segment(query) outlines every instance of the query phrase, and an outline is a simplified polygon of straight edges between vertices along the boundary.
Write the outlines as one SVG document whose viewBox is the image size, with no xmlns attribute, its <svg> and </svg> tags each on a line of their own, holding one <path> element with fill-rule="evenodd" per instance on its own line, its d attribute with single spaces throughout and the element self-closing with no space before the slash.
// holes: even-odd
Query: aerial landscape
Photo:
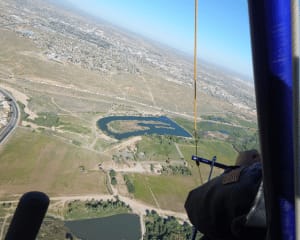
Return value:
<svg viewBox="0 0 300 240">
<path fill-rule="evenodd" d="M 46 193 L 51 201 L 46 218 L 39 234 L 39 239 L 100 239 L 94 236 L 87 237 L 93 230 L 87 228 L 96 224 L 96 228 L 102 225 L 101 232 L 109 228 L 102 222 L 104 218 L 111 222 L 126 221 L 133 224 L 120 231 L 124 239 L 186 239 L 192 232 L 184 208 L 184 203 L 189 191 L 201 184 L 201 179 L 207 179 L 211 167 L 200 164 L 200 171 L 190 157 L 195 154 L 193 98 L 193 64 L 192 57 L 100 19 L 92 17 L 71 8 L 65 8 L 50 1 L 38 0 L 0 1 L 0 176 L 0 239 L 4 239 L 5 234 L 18 200 L 23 193 L 34 190 Z M 256 108 L 253 84 L 246 81 L 239 76 L 221 69 L 201 60 L 198 65 L 198 78 L 197 155 L 209 159 L 217 156 L 217 162 L 232 165 L 239 151 L 258 147 Z M 166 228 L 173 225 L 173 231 L 164 229 L 165 238 L 157 230 L 161 224 Z M 118 236 L 108 235 L 102 239 L 122 239 Z M 220 170 L 214 169 L 214 175 L 221 174 Z"/>
</svg>

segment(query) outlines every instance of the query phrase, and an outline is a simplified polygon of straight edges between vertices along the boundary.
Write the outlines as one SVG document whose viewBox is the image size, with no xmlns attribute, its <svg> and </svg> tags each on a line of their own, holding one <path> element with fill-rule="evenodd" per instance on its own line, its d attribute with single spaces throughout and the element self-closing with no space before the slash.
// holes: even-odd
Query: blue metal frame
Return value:
<svg viewBox="0 0 300 240">
<path fill-rule="evenodd" d="M 295 239 L 295 217 L 294 188 L 293 135 L 293 79 L 292 56 L 291 9 L 291 0 L 248 0 L 249 14 L 251 29 L 252 50 L 253 60 L 257 109 L 261 148 L 263 159 L 263 168 L 265 195 L 268 229 L 267 239 L 282 239 L 284 240 Z"/>
</svg>

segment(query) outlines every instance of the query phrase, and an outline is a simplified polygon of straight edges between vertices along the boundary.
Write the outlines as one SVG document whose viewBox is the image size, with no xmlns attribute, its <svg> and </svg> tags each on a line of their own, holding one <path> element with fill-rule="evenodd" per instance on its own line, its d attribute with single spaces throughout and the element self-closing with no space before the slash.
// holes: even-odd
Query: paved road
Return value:
<svg viewBox="0 0 300 240">
<path fill-rule="evenodd" d="M 7 126 L 0 131 L 0 144 L 4 142 L 10 134 L 16 127 L 18 122 L 19 117 L 19 113 L 16 101 L 15 100 L 11 94 L 6 91 L 2 89 L 0 89 L 0 93 L 4 95 L 7 99 L 11 99 L 11 101 L 9 101 L 9 103 L 11 107 L 11 116 Z"/>
</svg>

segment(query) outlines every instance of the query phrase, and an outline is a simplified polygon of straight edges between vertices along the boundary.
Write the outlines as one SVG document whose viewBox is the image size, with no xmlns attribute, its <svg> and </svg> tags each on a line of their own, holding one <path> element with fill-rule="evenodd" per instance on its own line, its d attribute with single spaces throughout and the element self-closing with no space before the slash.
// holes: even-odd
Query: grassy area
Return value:
<svg viewBox="0 0 300 240">
<path fill-rule="evenodd" d="M 256 129 L 258 129 L 258 127 L 257 122 L 245 120 L 240 118 L 235 118 L 232 116 L 228 117 L 230 119 L 235 119 L 237 121 L 237 125 L 238 124 L 245 127 Z"/>
<path fill-rule="evenodd" d="M 26 120 L 32 122 L 40 126 L 51 127 L 59 127 L 60 129 L 65 130 L 71 132 L 82 134 L 89 134 L 91 133 L 91 129 L 82 125 L 82 121 L 76 121 L 74 117 L 73 120 L 66 121 L 62 121 L 61 119 L 56 113 L 52 112 L 40 112 L 39 114 L 38 112 L 38 117 L 33 120 Z"/>
<path fill-rule="evenodd" d="M 230 165 L 234 164 L 234 162 L 238 154 L 233 148 L 231 144 L 226 142 L 211 140 L 200 140 L 198 143 L 198 149 L 197 147 L 198 155 L 200 156 L 208 159 L 212 159 L 213 156 L 217 156 L 217 161 L 226 164 Z M 187 160 L 191 159 L 191 155 L 195 155 L 195 146 L 193 145 L 178 144 L 179 147 L 186 160 Z"/>
<path fill-rule="evenodd" d="M 159 176 L 135 174 L 128 175 L 133 182 L 135 187 L 135 191 L 134 196 L 138 199 L 149 204 L 156 206 L 156 203 L 153 197 L 154 196 L 158 202 L 160 207 L 164 209 L 168 209 L 176 211 L 184 211 L 184 203 L 186 199 L 188 192 L 192 189 L 196 187 L 199 183 L 196 176 Z"/>
<path fill-rule="evenodd" d="M 227 114 L 223 114 L 221 115 L 206 115 L 202 116 L 202 119 L 206 120 L 210 120 L 215 121 L 222 123 L 226 123 L 230 124 L 239 125 L 246 128 L 251 128 L 256 129 L 258 128 L 257 123 L 256 121 L 252 121 L 243 119 L 234 115 Z"/>
<path fill-rule="evenodd" d="M 135 188 L 135 192 L 134 194 L 135 198 L 139 199 L 152 205 L 156 206 L 156 199 L 161 208 L 176 210 L 183 210 L 183 206 L 188 193 L 192 189 L 200 184 L 200 180 L 199 171 L 195 164 L 195 162 L 191 160 L 191 156 L 195 154 L 195 147 L 191 141 L 178 141 L 178 146 L 188 163 L 192 174 L 191 176 L 159 176 L 134 174 L 128 175 L 133 182 Z M 199 156 L 209 159 L 216 155 L 218 161 L 229 165 L 233 165 L 236 158 L 237 154 L 231 143 L 213 140 L 201 140 L 198 144 L 198 156 Z M 149 153 L 164 156 L 167 154 L 175 154 L 178 160 L 177 150 L 174 145 L 174 138 L 169 145 L 169 139 L 159 136 L 146 136 L 138 145 L 138 151 L 145 151 L 147 157 L 149 158 Z M 200 165 L 202 180 L 206 180 L 210 170 L 210 167 L 206 165 Z M 222 172 L 217 169 L 214 170 L 214 176 L 218 175 Z"/>
<path fill-rule="evenodd" d="M 156 135 L 152 136 L 143 137 L 142 141 L 138 142 L 137 147 L 137 152 L 143 152 L 145 155 L 145 159 L 150 160 L 157 160 L 164 161 L 170 159 L 180 159 L 180 157 L 175 146 L 173 140 L 169 138 L 171 137 L 165 136 Z"/>
<path fill-rule="evenodd" d="M 218 131 L 222 133 L 226 134 L 233 138 L 239 138 L 244 137 L 249 135 L 249 131 L 248 131 L 245 129 L 240 127 L 232 126 L 220 123 L 206 122 L 202 122 L 198 124 L 200 131 L 200 132 L 211 131 Z"/>
<path fill-rule="evenodd" d="M 77 133 L 82 134 L 90 134 L 91 132 L 92 131 L 88 128 L 83 126 L 77 125 L 73 125 L 75 124 L 69 123 L 61 122 L 62 126 L 61 125 L 60 129 L 68 131 Z"/>
<path fill-rule="evenodd" d="M 17 100 L 18 107 L 19 105 L 21 119 L 22 121 L 26 121 L 29 115 L 26 113 L 25 114 L 24 108 L 25 110 L 25 105 L 22 103 L 18 101 Z"/>
<path fill-rule="evenodd" d="M 96 143 L 94 147 L 95 150 L 99 151 L 103 151 L 112 144 L 106 141 L 101 139 L 97 139 Z"/>
<path fill-rule="evenodd" d="M 107 193 L 104 182 L 105 174 L 97 171 L 89 171 L 89 169 L 95 169 L 101 158 L 97 153 L 82 149 L 66 143 L 57 138 L 34 132 L 24 129 L 17 129 L 11 139 L 0 151 L 1 158 L 0 165 L 0 180 L 1 198 L 23 193 L 32 190 L 37 190 L 45 192 L 51 195 L 85 194 L 100 193 Z M 84 166 L 87 171 L 81 172 L 79 166 Z"/>
<path fill-rule="evenodd" d="M 226 142 L 223 140 L 224 143 L 230 143 L 236 150 L 241 151 L 247 150 L 255 148 L 255 149 L 259 149 L 259 143 L 257 131 L 257 126 L 255 122 L 248 121 L 238 118 L 234 118 L 229 116 L 223 117 L 217 117 L 207 116 L 205 117 L 213 121 L 217 120 L 221 123 L 212 122 L 208 122 L 202 121 L 197 124 L 199 131 L 198 135 L 201 140 L 210 139 L 206 135 L 207 132 L 221 133 L 227 137 Z M 180 118 L 175 118 L 176 122 L 192 133 L 193 131 L 193 125 L 192 121 Z M 233 124 L 241 125 L 241 127 L 239 126 L 228 125 L 229 122 Z"/>
<path fill-rule="evenodd" d="M 202 121 L 197 123 L 197 128 L 198 128 L 200 132 L 211 131 L 218 131 L 229 135 L 229 136 L 237 138 L 238 137 L 243 137 L 251 135 L 253 132 L 253 130 L 246 129 L 252 127 L 256 129 L 257 126 L 255 122 L 250 122 L 239 118 L 227 117 L 210 116 L 209 114 L 209 116 L 205 116 L 202 118 L 209 120 L 217 121 L 220 123 L 212 122 L 208 122 Z M 190 132 L 194 132 L 194 126 L 192 121 L 186 119 L 180 118 L 175 118 L 175 121 L 186 129 Z M 242 127 L 226 125 L 230 123 L 238 125 L 238 124 L 242 125 L 240 126 Z"/>
<path fill-rule="evenodd" d="M 108 126 L 109 130 L 113 132 L 120 133 L 124 132 L 124 129 L 122 129 L 122 121 L 113 121 L 109 123 Z M 127 131 L 126 129 L 125 132 Z"/>
<path fill-rule="evenodd" d="M 223 116 L 207 115 L 203 116 L 202 115 L 202 119 L 206 120 L 210 120 L 224 123 L 232 123 L 232 121 L 231 121 L 225 117 Z"/>
<path fill-rule="evenodd" d="M 51 127 L 55 127 L 59 126 L 60 122 L 60 120 L 57 114 L 53 112 L 40 112 L 42 113 L 37 113 L 38 117 L 33 120 L 26 120 L 32 122 L 40 126 Z"/>
<path fill-rule="evenodd" d="M 197 154 L 199 156 L 211 160 L 213 156 L 217 156 L 217 161 L 224 164 L 229 165 L 234 165 L 235 160 L 238 154 L 234 149 L 230 143 L 219 141 L 206 140 L 202 140 L 198 143 Z M 192 175 L 198 179 L 200 179 L 199 170 L 194 161 L 191 160 L 192 155 L 195 155 L 195 146 L 190 144 L 178 144 L 178 148 L 179 147 L 184 157 L 191 169 Z M 203 181 L 207 180 L 210 170 L 210 166 L 205 164 L 200 164 L 200 171 Z M 213 176 L 216 176 L 222 173 L 222 170 L 215 168 L 214 167 Z"/>
<path fill-rule="evenodd" d="M 16 208 L 16 203 L 12 203 L 8 202 L 10 203 L 1 203 L 0 206 L 0 218 L 4 218 L 7 214 L 13 214 Z"/>
<path fill-rule="evenodd" d="M 68 228 L 67 228 L 62 220 L 53 218 L 54 217 L 46 216 L 42 224 L 38 234 L 37 239 L 41 240 L 58 239 L 66 239 L 66 234 L 71 232 L 70 231 Z M 80 238 L 77 238 L 72 234 L 73 240 L 76 240 Z"/>
<path fill-rule="evenodd" d="M 43 94 L 35 93 L 37 92 L 31 93 L 32 89 L 28 89 L 27 87 L 26 92 L 26 94 L 30 94 L 32 97 L 29 99 L 28 104 L 28 108 L 35 112 L 50 112 L 59 113 L 60 111 L 53 103 L 51 100 L 51 96 Z"/>
<path fill-rule="evenodd" d="M 92 131 L 91 130 L 91 126 L 92 122 L 89 120 L 85 120 L 85 117 L 69 115 L 70 114 L 64 115 L 66 114 L 58 114 L 59 120 L 59 129 L 64 130 L 70 132 L 86 135 L 90 135 Z"/>
</svg>

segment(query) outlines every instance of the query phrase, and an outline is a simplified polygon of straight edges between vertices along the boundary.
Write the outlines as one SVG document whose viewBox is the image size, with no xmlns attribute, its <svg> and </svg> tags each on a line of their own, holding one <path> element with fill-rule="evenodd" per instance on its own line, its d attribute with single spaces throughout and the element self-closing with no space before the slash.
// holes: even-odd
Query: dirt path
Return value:
<svg viewBox="0 0 300 240">
<path fill-rule="evenodd" d="M 116 166 L 115 168 L 114 166 L 114 170 L 117 172 L 135 173 L 147 173 L 151 172 L 149 171 L 143 167 L 141 163 L 136 163 L 135 166 L 124 167 L 120 167 L 122 168 Z"/>
<path fill-rule="evenodd" d="M 62 111 L 70 114 L 70 115 L 83 121 L 88 123 L 90 122 L 85 119 L 79 116 L 75 113 L 65 108 L 64 108 L 61 106 L 56 102 L 55 101 L 53 97 L 51 97 L 51 103 L 56 106 L 56 107 Z"/>
<path fill-rule="evenodd" d="M 174 144 L 181 159 L 184 159 L 184 157 L 179 147 L 176 142 Z"/>
<path fill-rule="evenodd" d="M 152 196 L 153 200 L 154 200 L 156 205 L 158 209 L 161 209 L 159 203 L 152 190 L 150 186 L 148 184 L 148 188 Z"/>
<path fill-rule="evenodd" d="M 10 214 L 7 214 L 4 218 L 1 229 L 0 236 L 0 240 L 4 239 L 4 237 L 3 234 L 4 236 L 4 232 L 5 226 L 7 221 L 10 216 Z"/>
<path fill-rule="evenodd" d="M 157 106 L 156 102 L 155 101 L 154 97 L 150 88 L 145 78 L 143 77 L 145 76 L 141 76 L 141 78 L 144 82 L 147 89 L 152 102 L 153 106 Z"/>
<path fill-rule="evenodd" d="M 131 146 L 135 144 L 137 144 L 135 143 L 139 141 L 143 138 L 140 136 L 136 136 L 124 141 L 119 144 L 116 145 L 111 148 L 107 149 L 108 150 L 103 151 L 103 153 L 114 150 L 123 149 L 127 147 L 127 146 Z"/>
</svg>

